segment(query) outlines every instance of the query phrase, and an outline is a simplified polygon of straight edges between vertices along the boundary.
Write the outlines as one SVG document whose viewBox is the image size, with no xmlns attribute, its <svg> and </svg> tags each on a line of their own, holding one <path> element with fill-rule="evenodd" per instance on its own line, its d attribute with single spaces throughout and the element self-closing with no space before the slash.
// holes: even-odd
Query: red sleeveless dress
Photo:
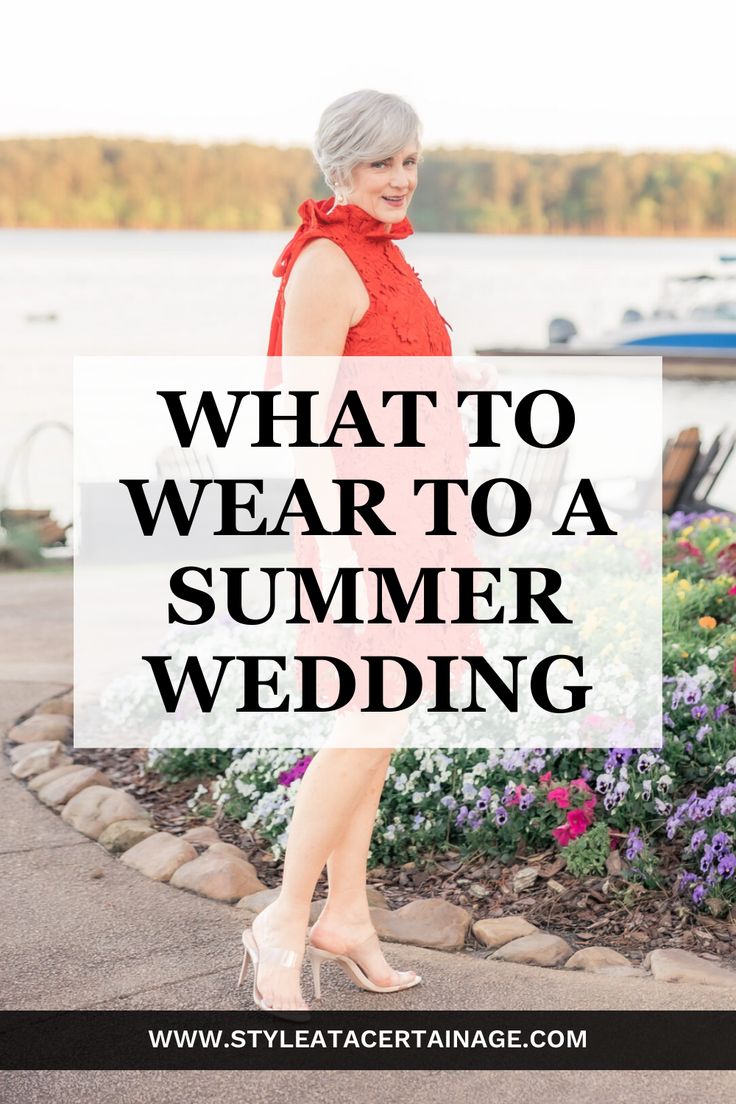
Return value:
<svg viewBox="0 0 736 1104">
<path fill-rule="evenodd" d="M 265 387 L 280 386 L 285 286 L 297 257 L 308 242 L 325 236 L 343 248 L 365 285 L 371 303 L 362 319 L 349 329 L 342 357 L 356 388 L 382 385 L 364 375 L 359 362 L 349 358 L 374 357 L 433 357 L 436 370 L 428 382 L 428 362 L 416 361 L 416 374 L 405 360 L 398 380 L 393 373 L 387 387 L 402 385 L 407 389 L 435 388 L 449 411 L 456 407 L 456 387 L 448 325 L 394 241 L 414 233 L 408 217 L 388 226 L 353 204 L 334 206 L 333 200 L 306 200 L 298 209 L 302 223 L 277 260 L 273 273 L 281 279 L 271 326 Z M 398 571 L 406 594 L 410 594 L 419 566 L 444 568 L 439 606 L 448 621 L 457 616 L 450 565 L 477 566 L 471 523 L 463 516 L 454 521 L 455 536 L 430 537 L 425 534 L 431 526 L 429 496 L 420 501 L 412 495 L 413 478 L 438 477 L 451 471 L 454 477 L 463 477 L 467 460 L 467 444 L 456 408 L 452 417 L 438 425 L 429 420 L 422 435 L 427 448 L 396 451 L 385 447 L 370 473 L 391 490 L 379 512 L 389 526 L 402 535 L 387 546 L 385 538 L 367 533 L 352 539 L 361 567 L 392 566 Z M 428 682 L 435 673 L 429 654 L 478 654 L 480 649 L 476 626 L 447 624 L 441 628 L 415 623 L 422 610 L 412 620 L 390 625 L 363 625 L 360 630 L 327 619 L 323 624 L 309 624 L 299 628 L 296 655 L 333 655 L 348 663 L 356 674 L 356 698 L 346 709 L 362 708 L 367 679 L 359 661 L 367 655 L 400 655 L 414 664 Z M 367 475 L 364 450 L 339 448 L 332 451 L 337 477 L 358 479 Z M 296 561 L 319 571 L 320 565 L 316 541 L 294 524 Z M 403 677 L 393 664 L 385 671 L 387 687 L 400 698 Z M 337 683 L 328 670 L 324 674 L 323 699 L 335 700 Z M 375 578 L 364 571 L 370 609 L 375 609 Z"/>
<path fill-rule="evenodd" d="M 424 291 L 418 274 L 408 263 L 394 240 L 405 238 L 413 233 L 413 227 L 407 217 L 389 227 L 353 204 L 333 206 L 333 199 L 315 201 L 308 198 L 298 209 L 302 223 L 279 257 L 273 272 L 281 281 L 273 315 L 268 350 L 269 357 L 282 356 L 282 332 L 284 309 L 284 289 L 295 261 L 306 244 L 318 238 L 329 238 L 342 248 L 361 277 L 370 299 L 370 305 L 362 319 L 348 331 L 344 356 L 442 356 L 451 354 L 451 345 L 446 323 L 433 300 Z M 265 386 L 274 386 L 278 381 L 278 366 L 271 363 Z"/>
</svg>

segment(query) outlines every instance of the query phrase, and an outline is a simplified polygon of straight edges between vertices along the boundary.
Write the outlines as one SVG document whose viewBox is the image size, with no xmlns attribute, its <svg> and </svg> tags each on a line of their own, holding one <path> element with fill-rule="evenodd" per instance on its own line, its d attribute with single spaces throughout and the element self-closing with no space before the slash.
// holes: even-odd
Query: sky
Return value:
<svg viewBox="0 0 736 1104">
<path fill-rule="evenodd" d="M 365 86 L 407 97 L 423 119 L 425 146 L 469 144 L 526 151 L 622 150 L 736 150 L 736 98 L 733 87 L 736 5 L 730 0 L 606 0 L 504 0 L 430 0 L 381 3 L 328 0 L 316 5 L 297 0 L 129 0 L 115 4 L 91 0 L 11 0 L 4 6 L 0 44 L 0 137 L 93 134 L 110 137 L 130 136 L 206 143 L 250 140 L 277 145 L 310 145 L 323 107 L 339 96 Z"/>
</svg>

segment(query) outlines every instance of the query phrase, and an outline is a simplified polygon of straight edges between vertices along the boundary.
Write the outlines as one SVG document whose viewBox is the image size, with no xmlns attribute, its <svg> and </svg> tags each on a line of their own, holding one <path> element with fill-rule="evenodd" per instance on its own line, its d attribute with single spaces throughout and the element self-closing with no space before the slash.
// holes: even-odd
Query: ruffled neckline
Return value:
<svg viewBox="0 0 736 1104">
<path fill-rule="evenodd" d="M 398 222 L 389 224 L 384 223 L 354 204 L 335 204 L 333 196 L 322 200 L 307 199 L 297 209 L 302 221 L 301 231 L 323 226 L 345 225 L 367 239 L 403 239 L 414 233 L 413 226 L 407 216 Z"/>
</svg>

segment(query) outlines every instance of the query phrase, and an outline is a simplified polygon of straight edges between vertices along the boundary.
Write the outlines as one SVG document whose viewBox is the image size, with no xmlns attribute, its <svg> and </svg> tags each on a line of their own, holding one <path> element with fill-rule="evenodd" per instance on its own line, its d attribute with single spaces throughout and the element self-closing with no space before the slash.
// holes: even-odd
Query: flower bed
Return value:
<svg viewBox="0 0 736 1104">
<path fill-rule="evenodd" d="M 571 750 L 402 750 L 393 756 L 377 816 L 369 860 L 370 867 L 420 863 L 453 849 L 463 857 L 478 856 L 508 864 L 524 855 L 556 849 L 568 873 L 581 880 L 613 870 L 641 888 L 676 892 L 689 907 L 723 917 L 736 901 L 736 736 L 734 696 L 736 641 L 736 516 L 712 511 L 702 515 L 672 515 L 663 532 L 663 747 L 657 750 L 620 747 Z M 202 781 L 189 805 L 204 817 L 219 811 L 265 842 L 276 859 L 283 855 L 294 800 L 311 755 L 307 749 L 232 751 L 228 765 L 212 782 Z M 151 755 L 155 769 L 183 774 L 201 771 L 201 753 L 169 751 Z"/>
</svg>

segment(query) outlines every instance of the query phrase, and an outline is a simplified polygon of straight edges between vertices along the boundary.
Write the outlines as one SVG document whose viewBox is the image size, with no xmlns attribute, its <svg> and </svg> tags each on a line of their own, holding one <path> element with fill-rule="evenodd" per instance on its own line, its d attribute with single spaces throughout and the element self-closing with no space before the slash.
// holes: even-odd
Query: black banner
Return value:
<svg viewBox="0 0 736 1104">
<path fill-rule="evenodd" d="M 0 1068 L 11 1070 L 169 1069 L 174 1070 L 420 1069 L 491 1070 L 555 1069 L 730 1070 L 736 1068 L 736 1011 L 682 1012 L 587 1011 L 511 1012 L 500 1011 L 404 1012 L 311 1012 L 307 1021 L 295 1022 L 261 1012 L 78 1011 L 0 1011 Z"/>
</svg>

